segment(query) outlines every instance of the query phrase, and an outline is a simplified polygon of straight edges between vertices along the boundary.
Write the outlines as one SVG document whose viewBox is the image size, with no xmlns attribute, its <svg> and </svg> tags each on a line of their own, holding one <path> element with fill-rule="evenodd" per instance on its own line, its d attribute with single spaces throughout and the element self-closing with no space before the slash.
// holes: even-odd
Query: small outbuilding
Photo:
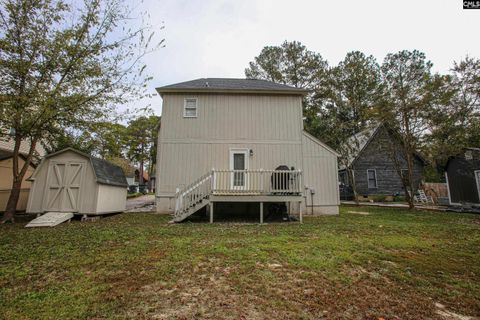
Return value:
<svg viewBox="0 0 480 320">
<path fill-rule="evenodd" d="M 99 215 L 124 211 L 126 207 L 127 182 L 124 173 L 120 167 L 102 159 L 96 158 L 71 148 L 68 148 L 45 156 L 31 177 L 32 184 L 26 212 L 40 214 L 46 212 L 71 212 L 84 215 Z"/>
<path fill-rule="evenodd" d="M 451 205 L 467 205 L 480 206 L 480 148 L 465 148 L 462 153 L 450 158 L 447 163 L 446 168 L 445 175 L 448 188 L 449 201 Z"/>
</svg>

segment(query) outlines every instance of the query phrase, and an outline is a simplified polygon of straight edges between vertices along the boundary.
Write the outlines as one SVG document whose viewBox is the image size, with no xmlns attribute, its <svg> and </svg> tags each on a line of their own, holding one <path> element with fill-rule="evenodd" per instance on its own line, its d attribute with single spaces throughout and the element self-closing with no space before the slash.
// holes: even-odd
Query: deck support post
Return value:
<svg viewBox="0 0 480 320">
<path fill-rule="evenodd" d="M 214 207 L 214 203 L 212 202 L 210 202 L 209 211 L 209 222 L 212 223 L 213 223 L 213 217 Z"/>
<path fill-rule="evenodd" d="M 297 203 L 299 203 L 299 217 L 300 223 L 303 223 L 303 214 L 302 207 L 302 203 L 301 201 Z"/>
<path fill-rule="evenodd" d="M 264 204 L 263 202 L 260 202 L 260 224 L 263 224 L 264 216 L 263 212 Z"/>
</svg>

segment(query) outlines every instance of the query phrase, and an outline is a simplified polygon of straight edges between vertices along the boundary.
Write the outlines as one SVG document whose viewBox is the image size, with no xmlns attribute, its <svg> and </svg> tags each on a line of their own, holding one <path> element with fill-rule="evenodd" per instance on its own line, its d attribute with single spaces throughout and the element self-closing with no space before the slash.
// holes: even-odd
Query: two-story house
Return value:
<svg viewBox="0 0 480 320">
<path fill-rule="evenodd" d="M 302 99 L 306 90 L 262 80 L 241 79 L 204 78 L 161 87 L 156 89 L 163 99 L 162 120 L 158 138 L 156 202 L 158 212 L 174 214 L 174 221 L 181 221 L 206 206 L 211 220 L 217 210 L 257 210 L 262 222 L 264 212 L 271 203 L 284 203 L 291 214 L 337 214 L 339 202 L 336 152 L 303 130 Z"/>
</svg>

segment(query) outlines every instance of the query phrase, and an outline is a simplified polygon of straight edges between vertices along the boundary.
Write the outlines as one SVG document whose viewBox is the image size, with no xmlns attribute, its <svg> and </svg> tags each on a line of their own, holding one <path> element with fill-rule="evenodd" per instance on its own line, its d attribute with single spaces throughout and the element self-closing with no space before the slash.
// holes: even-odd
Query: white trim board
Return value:
<svg viewBox="0 0 480 320">
<path fill-rule="evenodd" d="M 183 116 L 185 118 L 197 118 L 198 116 L 198 99 L 195 97 L 186 97 L 185 99 L 184 97 L 184 101 Z M 195 115 L 187 115 L 186 111 L 187 109 L 187 100 L 194 100 L 195 102 Z M 191 109 L 193 109 L 192 107 Z"/>
<path fill-rule="evenodd" d="M 475 170 L 474 173 L 475 181 L 476 179 L 477 190 L 479 201 L 480 203 L 480 170 Z"/>
<path fill-rule="evenodd" d="M 234 155 L 237 154 L 244 154 L 244 170 L 248 170 L 249 168 L 249 157 L 250 149 L 248 148 L 229 148 L 229 166 L 230 170 L 234 170 Z M 245 173 L 243 173 L 244 177 L 243 178 L 243 186 L 234 186 L 234 177 L 235 173 L 233 172 L 231 173 L 230 184 L 230 188 L 233 189 L 242 189 L 247 187 L 248 185 L 248 175 Z"/>
</svg>

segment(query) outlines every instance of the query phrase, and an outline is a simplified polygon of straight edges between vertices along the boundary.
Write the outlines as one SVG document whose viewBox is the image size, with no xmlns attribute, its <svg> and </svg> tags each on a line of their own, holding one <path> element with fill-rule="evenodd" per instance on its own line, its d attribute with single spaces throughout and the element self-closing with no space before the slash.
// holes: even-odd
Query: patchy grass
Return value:
<svg viewBox="0 0 480 320">
<path fill-rule="evenodd" d="M 122 214 L 91 223 L 74 222 L 49 229 L 25 229 L 22 223 L 0 226 L 0 319 L 79 319 L 92 318 L 189 319 L 196 318 L 219 319 L 260 319 L 265 318 L 294 319 L 443 319 L 434 304 L 441 304 L 450 312 L 473 316 L 480 316 L 480 215 L 425 212 L 411 212 L 395 209 L 373 208 L 342 208 L 340 216 L 307 218 L 304 224 L 292 223 L 259 225 L 255 224 L 211 224 L 188 223 L 177 225 L 167 224 L 169 217 L 150 214 Z M 368 211 L 368 215 L 349 213 L 357 210 Z"/>
</svg>

